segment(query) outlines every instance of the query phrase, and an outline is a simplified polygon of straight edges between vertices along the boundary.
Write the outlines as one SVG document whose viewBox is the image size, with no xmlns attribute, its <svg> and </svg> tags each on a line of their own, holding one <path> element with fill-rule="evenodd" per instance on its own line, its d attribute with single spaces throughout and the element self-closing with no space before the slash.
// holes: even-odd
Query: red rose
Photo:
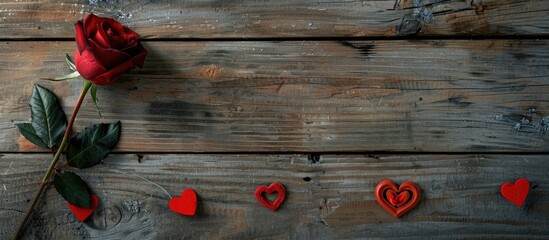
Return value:
<svg viewBox="0 0 549 240">
<path fill-rule="evenodd" d="M 146 49 L 142 46 L 136 33 L 113 19 L 98 17 L 92 14 L 90 14 L 75 24 L 77 48 L 74 55 L 76 68 L 80 75 L 98 85 L 108 85 L 112 84 L 117 80 L 118 76 L 136 67 L 137 66 L 141 68 L 148 53 Z"/>
</svg>

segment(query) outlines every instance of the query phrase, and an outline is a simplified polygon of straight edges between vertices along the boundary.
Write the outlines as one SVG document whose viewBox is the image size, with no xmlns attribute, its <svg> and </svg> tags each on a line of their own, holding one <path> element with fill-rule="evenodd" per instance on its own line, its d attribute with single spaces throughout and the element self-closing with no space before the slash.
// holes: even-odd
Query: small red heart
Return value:
<svg viewBox="0 0 549 240">
<path fill-rule="evenodd" d="M 67 203 L 67 204 L 69 208 L 79 221 L 82 222 L 86 220 L 93 212 L 99 205 L 99 201 L 97 196 L 95 195 L 91 195 L 90 198 L 91 204 L 91 208 L 87 208 L 79 207 L 68 202 Z"/>
<path fill-rule="evenodd" d="M 285 199 L 286 190 L 282 184 L 276 182 L 271 184 L 268 187 L 264 185 L 259 186 L 256 190 L 255 192 L 255 196 L 256 198 L 259 202 L 261 204 L 268 209 L 272 211 L 276 211 Z M 271 194 L 275 192 L 279 193 L 278 194 L 278 195 L 274 202 L 270 202 L 265 198 L 264 194 Z"/>
<path fill-rule="evenodd" d="M 505 198 L 512 203 L 520 207 L 522 207 L 526 199 L 530 189 L 530 183 L 527 179 L 523 178 L 520 178 L 516 180 L 514 184 L 507 182 L 502 185 L 500 189 L 500 191 L 504 198 Z"/>
<path fill-rule="evenodd" d="M 400 207 L 406 203 L 410 198 L 410 193 L 407 191 L 405 191 L 398 193 L 391 189 L 390 189 L 386 191 L 386 197 L 391 204 L 395 207 Z"/>
<path fill-rule="evenodd" d="M 382 180 L 377 186 L 375 192 L 375 196 L 377 201 L 379 205 L 389 213 L 395 217 L 398 218 L 413 208 L 419 203 L 420 197 L 420 191 L 416 184 L 410 181 L 403 182 L 398 188 L 392 180 Z"/>
<path fill-rule="evenodd" d="M 180 214 L 188 216 L 194 216 L 196 212 L 197 202 L 197 197 L 195 192 L 193 189 L 187 188 L 189 189 L 184 189 L 184 190 L 181 195 L 181 197 L 176 197 L 170 200 L 169 204 L 169 208 L 173 211 Z"/>
</svg>

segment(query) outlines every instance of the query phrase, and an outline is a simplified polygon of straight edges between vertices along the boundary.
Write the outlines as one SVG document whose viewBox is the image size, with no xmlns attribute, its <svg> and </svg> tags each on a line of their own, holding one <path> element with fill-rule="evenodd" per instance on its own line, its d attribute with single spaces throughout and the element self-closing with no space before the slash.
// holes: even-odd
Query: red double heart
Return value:
<svg viewBox="0 0 549 240">
<path fill-rule="evenodd" d="M 194 216 L 196 212 L 197 202 L 197 197 L 195 192 L 193 189 L 187 188 L 189 189 L 184 189 L 180 197 L 176 197 L 170 200 L 169 204 L 169 208 L 173 211 L 180 214 L 188 216 Z"/>
<path fill-rule="evenodd" d="M 507 182 L 502 185 L 500 189 L 500 191 L 504 198 L 505 198 L 512 203 L 520 207 L 522 207 L 528 195 L 530 188 L 530 182 L 526 179 L 524 178 L 520 178 L 516 180 L 514 184 Z"/>
<path fill-rule="evenodd" d="M 389 213 L 395 217 L 398 218 L 413 208 L 419 203 L 420 197 L 420 191 L 416 184 L 412 183 L 414 182 L 407 181 L 403 183 L 398 187 L 393 181 L 389 180 L 382 180 L 377 186 L 375 192 L 375 196 L 377 201 L 379 205 Z"/>
<path fill-rule="evenodd" d="M 255 192 L 255 196 L 256 198 L 259 202 L 261 204 L 268 209 L 272 211 L 276 211 L 285 199 L 286 190 L 282 184 L 275 182 L 271 184 L 268 187 L 264 185 L 258 187 Z M 271 202 L 265 198 L 264 194 L 271 194 L 275 192 L 279 193 L 278 194 L 278 195 L 274 202 Z"/>
<path fill-rule="evenodd" d="M 67 204 L 69 208 L 78 220 L 81 222 L 85 221 L 93 212 L 99 205 L 99 201 L 97 196 L 95 195 L 91 195 L 90 198 L 91 206 L 92 207 L 88 208 L 79 207 L 68 202 L 67 203 Z"/>
</svg>

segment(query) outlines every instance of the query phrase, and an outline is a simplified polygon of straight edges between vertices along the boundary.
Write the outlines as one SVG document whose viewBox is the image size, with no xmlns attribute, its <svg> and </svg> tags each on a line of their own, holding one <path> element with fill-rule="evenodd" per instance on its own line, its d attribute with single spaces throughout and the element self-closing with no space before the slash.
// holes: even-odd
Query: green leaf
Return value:
<svg viewBox="0 0 549 240">
<path fill-rule="evenodd" d="M 32 143 L 36 145 L 41 147 L 48 148 L 48 146 L 36 133 L 31 123 L 19 123 L 21 124 L 16 124 L 16 126 L 24 137 Z"/>
<path fill-rule="evenodd" d="M 70 69 L 74 71 L 77 71 L 75 64 L 74 64 L 69 55 L 70 54 L 66 54 L 66 62 Z"/>
<path fill-rule="evenodd" d="M 31 123 L 34 134 L 44 142 L 47 147 L 51 148 L 60 142 L 63 136 L 67 125 L 66 117 L 55 95 L 49 90 L 38 85 L 34 85 L 33 91 L 29 105 L 31 109 Z M 24 126 L 26 131 L 30 131 L 28 126 Z M 30 141 L 34 143 L 31 139 L 27 138 Z"/>
<path fill-rule="evenodd" d="M 116 144 L 120 138 L 121 126 L 119 121 L 114 124 L 95 124 L 85 129 L 70 140 L 67 150 L 67 162 L 69 166 L 80 168 L 86 168 L 94 166 L 102 161 Z"/>
<path fill-rule="evenodd" d="M 44 80 L 57 81 L 61 81 L 78 77 L 80 76 L 80 74 L 77 70 L 75 65 L 68 54 L 66 54 L 66 62 L 69 67 L 73 72 L 67 75 L 61 77 L 55 78 L 40 78 Z"/>
<path fill-rule="evenodd" d="M 85 208 L 91 208 L 90 193 L 88 186 L 79 176 L 74 173 L 66 171 L 61 171 L 55 174 L 54 181 L 54 185 L 58 193 L 67 201 L 74 205 Z"/>
<path fill-rule="evenodd" d="M 90 93 L 93 101 L 100 117 L 102 117 L 101 114 L 100 110 L 97 103 L 97 91 L 99 87 L 99 86 L 94 84 L 91 86 L 91 90 Z"/>
<path fill-rule="evenodd" d="M 61 81 L 78 77 L 80 76 L 80 73 L 78 71 L 74 71 L 74 72 L 64 76 L 56 78 L 39 78 L 43 80 L 56 81 Z"/>
</svg>

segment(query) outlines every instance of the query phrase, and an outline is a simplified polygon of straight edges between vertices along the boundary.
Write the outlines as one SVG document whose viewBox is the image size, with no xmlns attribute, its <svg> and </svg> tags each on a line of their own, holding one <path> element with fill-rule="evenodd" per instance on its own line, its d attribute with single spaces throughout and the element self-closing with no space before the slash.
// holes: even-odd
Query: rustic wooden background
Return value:
<svg viewBox="0 0 549 240">
<path fill-rule="evenodd" d="M 122 121 L 122 138 L 114 152 L 101 165 L 80 172 L 101 200 L 101 205 L 88 222 L 80 223 L 73 217 L 53 188 L 48 189 L 25 233 L 25 239 L 249 239 L 304 239 L 385 238 L 549 238 L 549 0 L 352 0 L 280 1 L 256 0 L 226 1 L 204 0 L 176 1 L 60 0 L 0 0 L 0 204 L 0 239 L 9 239 L 38 186 L 52 155 L 23 139 L 13 124 L 30 120 L 28 104 L 33 84 L 38 83 L 52 90 L 61 98 L 65 112 L 70 113 L 83 82 L 76 80 L 54 83 L 37 79 L 68 74 L 63 55 L 75 51 L 73 23 L 90 12 L 118 20 L 140 33 L 150 54 L 143 69 L 126 74 L 116 85 L 101 88 L 98 94 L 103 118 L 99 117 L 90 98 L 86 100 L 76 122 L 77 131 L 92 123 Z M 377 205 L 373 193 L 376 183 L 386 178 L 399 182 L 414 180 L 423 191 L 420 205 L 396 220 Z M 257 186 L 277 181 L 286 185 L 288 198 L 277 212 L 270 212 L 257 203 L 252 195 Z M 159 186 L 175 197 L 185 188 L 194 188 L 200 197 L 197 217 L 188 218 L 167 210 L 168 196 Z M 500 184 L 523 176 L 535 184 L 523 209 L 512 205 L 499 194 Z"/>
</svg>

